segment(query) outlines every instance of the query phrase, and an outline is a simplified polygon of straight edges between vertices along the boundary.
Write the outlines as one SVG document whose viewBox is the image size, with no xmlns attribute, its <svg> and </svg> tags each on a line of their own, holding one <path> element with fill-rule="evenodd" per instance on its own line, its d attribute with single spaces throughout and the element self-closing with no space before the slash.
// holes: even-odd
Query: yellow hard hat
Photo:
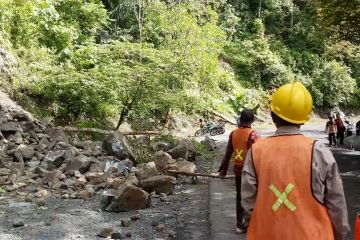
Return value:
<svg viewBox="0 0 360 240">
<path fill-rule="evenodd" d="M 271 111 L 281 118 L 289 122 L 297 124 L 302 124 L 309 120 L 312 109 L 313 103 L 311 95 L 302 83 L 298 82 L 286 84 L 282 86 L 276 91 L 272 94 L 271 99 L 270 105 Z"/>
</svg>

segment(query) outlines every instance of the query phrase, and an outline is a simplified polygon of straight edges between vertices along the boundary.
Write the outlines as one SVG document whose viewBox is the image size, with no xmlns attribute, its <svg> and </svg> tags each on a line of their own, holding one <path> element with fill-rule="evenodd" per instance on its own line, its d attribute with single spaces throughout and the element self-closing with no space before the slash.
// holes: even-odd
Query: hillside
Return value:
<svg viewBox="0 0 360 240">
<path fill-rule="evenodd" d="M 338 1 L 278 0 L 229 0 L 225 1 L 207 0 L 162 1 L 158 0 L 94 0 L 80 1 L 74 0 L 46 1 L 13 0 L 0 2 L 0 79 L 2 89 L 38 117 L 48 119 L 55 124 L 111 129 L 118 128 L 126 122 L 135 130 L 162 129 L 174 113 L 182 112 L 188 115 L 199 113 L 207 117 L 208 110 L 236 113 L 244 107 L 267 106 L 269 92 L 286 82 L 302 81 L 312 93 L 316 107 L 324 110 L 339 106 L 343 108 L 359 108 L 360 52 L 355 20 L 347 16 L 346 11 L 358 7 L 354 0 L 340 5 Z M 335 17 L 344 21 L 334 21 Z"/>
</svg>

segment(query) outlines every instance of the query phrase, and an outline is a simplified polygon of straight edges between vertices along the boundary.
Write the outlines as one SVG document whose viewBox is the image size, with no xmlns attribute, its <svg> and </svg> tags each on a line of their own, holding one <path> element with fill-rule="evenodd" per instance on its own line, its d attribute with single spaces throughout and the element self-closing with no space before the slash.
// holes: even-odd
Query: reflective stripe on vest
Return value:
<svg viewBox="0 0 360 240">
<path fill-rule="evenodd" d="M 275 194 L 278 198 L 272 207 L 273 211 L 277 211 L 283 203 L 292 211 L 296 211 L 296 207 L 287 199 L 287 197 L 292 190 L 293 190 L 295 186 L 293 184 L 289 183 L 285 189 L 285 190 L 282 194 L 274 185 L 270 185 L 269 189 Z"/>
<path fill-rule="evenodd" d="M 252 146 L 252 157 L 257 179 L 257 192 L 256 199 L 247 234 L 247 240 L 277 240 L 281 239 L 292 240 L 334 240 L 334 236 L 331 222 L 326 208 L 313 197 L 311 186 L 313 140 L 302 135 L 289 135 L 287 136 L 279 136 L 263 139 Z"/>
</svg>

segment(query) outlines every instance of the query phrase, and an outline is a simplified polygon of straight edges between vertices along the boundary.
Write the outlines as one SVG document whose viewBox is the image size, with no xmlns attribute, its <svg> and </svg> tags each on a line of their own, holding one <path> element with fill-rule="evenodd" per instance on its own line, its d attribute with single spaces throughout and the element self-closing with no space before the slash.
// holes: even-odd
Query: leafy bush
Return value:
<svg viewBox="0 0 360 240">
<path fill-rule="evenodd" d="M 340 104 L 348 104 L 356 90 L 356 81 L 351 77 L 350 73 L 349 68 L 335 61 L 325 62 L 324 66 L 313 81 L 313 85 L 316 95 L 320 99 L 322 99 L 321 106 L 328 107 L 332 107 L 337 106 Z M 315 103 L 319 104 L 320 100 Z"/>
</svg>

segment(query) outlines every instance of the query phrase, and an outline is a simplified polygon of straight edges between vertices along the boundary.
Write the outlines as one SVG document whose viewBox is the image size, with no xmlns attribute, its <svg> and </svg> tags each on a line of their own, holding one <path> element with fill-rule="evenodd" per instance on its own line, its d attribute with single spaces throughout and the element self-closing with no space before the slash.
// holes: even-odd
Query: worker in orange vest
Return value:
<svg viewBox="0 0 360 240">
<path fill-rule="evenodd" d="M 244 227 L 242 210 L 241 207 L 241 175 L 247 151 L 255 141 L 257 141 L 260 137 L 256 131 L 251 128 L 251 124 L 253 123 L 255 118 L 252 110 L 248 109 L 244 109 L 241 113 L 239 118 L 237 122 L 238 128 L 231 132 L 227 146 L 227 149 L 222 163 L 218 171 L 220 176 L 225 177 L 227 173 L 230 161 L 233 156 L 234 169 L 236 186 L 236 210 L 237 222 L 236 233 L 242 233 L 246 232 L 246 227 Z"/>
<path fill-rule="evenodd" d="M 300 126 L 309 120 L 312 109 L 312 98 L 309 91 L 299 82 L 291 84 L 287 84 L 279 88 L 271 97 L 270 105 L 272 118 L 277 128 L 275 135 L 262 140 L 252 146 L 247 155 L 242 175 L 242 204 L 244 211 L 245 223 L 248 227 L 247 240 L 325 240 L 344 239 L 350 232 L 348 217 L 342 182 L 336 162 L 330 150 L 323 145 L 303 135 L 300 131 Z"/>
</svg>

